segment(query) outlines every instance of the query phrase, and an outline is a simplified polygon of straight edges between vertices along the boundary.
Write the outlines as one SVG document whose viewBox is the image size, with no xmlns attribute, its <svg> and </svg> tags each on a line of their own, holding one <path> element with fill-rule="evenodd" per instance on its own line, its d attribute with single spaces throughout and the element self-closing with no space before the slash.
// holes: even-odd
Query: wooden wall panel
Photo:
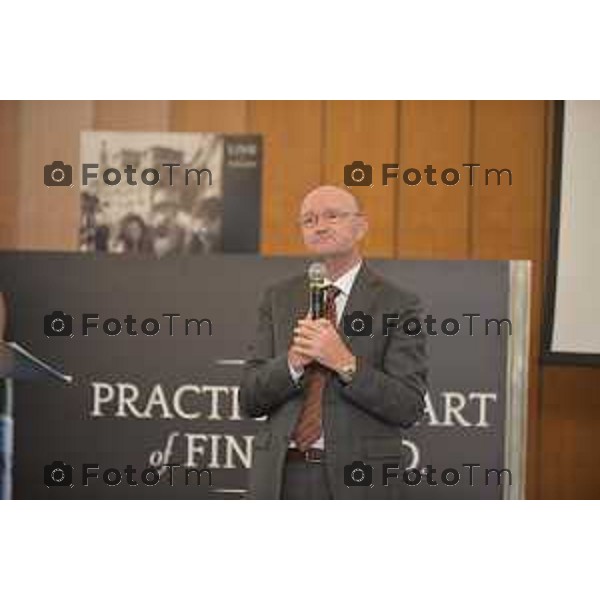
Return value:
<svg viewBox="0 0 600 600">
<path fill-rule="evenodd" d="M 435 186 L 428 185 L 424 178 L 418 186 L 405 185 L 400 179 L 391 184 L 397 191 L 398 201 L 396 239 L 396 256 L 400 258 L 451 259 L 466 259 L 469 255 L 470 198 L 472 190 L 463 176 L 462 164 L 471 162 L 471 113 L 472 103 L 468 101 L 402 101 L 401 105 L 399 128 L 400 151 L 400 173 L 408 168 L 416 168 L 423 172 L 429 163 L 438 170 L 434 177 L 439 183 Z M 447 168 L 456 168 L 461 175 L 461 179 L 455 186 L 446 186 L 441 181 L 441 172 Z"/>
<path fill-rule="evenodd" d="M 0 232 L 0 248 L 13 248 L 16 242 L 18 224 L 17 219 L 17 212 L 19 192 L 19 105 L 19 101 L 0 101 Z"/>
<path fill-rule="evenodd" d="M 245 133 L 247 129 L 247 113 L 248 109 L 246 101 L 189 101 L 175 101 L 171 103 L 171 130 L 176 131 L 216 132 L 229 133 Z"/>
<path fill-rule="evenodd" d="M 600 461 L 600 367 L 543 366 L 542 379 L 542 425 L 540 437 L 540 497 L 546 499 L 600 499 L 600 476 L 598 470 Z"/>
<path fill-rule="evenodd" d="M 45 187 L 43 177 L 43 166 L 58 160 L 74 166 L 79 165 L 79 146 L 80 130 L 93 129 L 93 103 L 85 101 L 27 101 L 21 103 L 19 120 L 20 138 L 20 182 L 18 216 L 18 231 L 17 248 L 22 249 L 49 250 L 69 250 L 77 248 L 79 224 L 79 168 L 73 168 L 73 187 Z"/>
<path fill-rule="evenodd" d="M 370 230 L 363 250 L 367 256 L 394 258 L 395 250 L 396 196 L 397 186 L 393 184 L 386 187 L 381 186 L 381 164 L 386 163 L 398 163 L 398 103 L 393 101 L 327 101 L 325 112 L 325 132 L 323 166 L 323 183 L 344 185 L 344 166 L 358 160 L 373 165 L 373 187 L 352 187 L 351 191 L 360 198 L 369 217 Z"/>
<path fill-rule="evenodd" d="M 249 103 L 249 131 L 263 134 L 264 154 L 261 252 L 267 255 L 285 254 L 300 255 L 305 253 L 297 222 L 300 200 L 312 188 L 321 184 L 323 103 L 315 101 L 262 101 Z"/>
<path fill-rule="evenodd" d="M 168 131 L 170 127 L 170 101 L 145 101 L 94 101 L 95 115 L 95 130 L 121 131 Z"/>
<path fill-rule="evenodd" d="M 480 101 L 474 103 L 473 158 L 482 165 L 474 188 L 472 222 L 472 259 L 528 259 L 532 261 L 532 289 L 530 358 L 528 451 L 527 462 L 527 493 L 529 497 L 539 494 L 538 465 L 539 439 L 539 352 L 543 289 L 542 282 L 547 195 L 545 170 L 547 149 L 546 120 L 548 107 L 546 102 Z M 486 186 L 483 170 L 487 168 L 512 170 L 512 185 L 497 185 L 495 179 L 490 179 Z"/>
<path fill-rule="evenodd" d="M 542 256 L 544 224 L 545 188 L 546 102 L 508 101 L 482 101 L 474 103 L 474 145 L 473 156 L 482 166 L 479 171 L 489 168 L 510 168 L 513 174 L 513 186 L 491 184 L 486 186 L 483 182 L 484 176 L 480 173 L 474 189 L 473 224 L 473 258 L 488 259 L 522 258 L 540 260 Z"/>
</svg>

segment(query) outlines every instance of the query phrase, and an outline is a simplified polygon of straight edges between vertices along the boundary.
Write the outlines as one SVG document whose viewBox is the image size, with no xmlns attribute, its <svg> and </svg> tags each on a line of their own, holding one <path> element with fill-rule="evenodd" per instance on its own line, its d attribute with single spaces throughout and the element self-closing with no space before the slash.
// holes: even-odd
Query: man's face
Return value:
<svg viewBox="0 0 600 600">
<path fill-rule="evenodd" d="M 176 209 L 170 205 L 166 205 L 161 207 L 156 211 L 155 216 L 155 226 L 160 227 L 164 227 L 172 225 L 174 223 L 176 215 Z"/>
<path fill-rule="evenodd" d="M 300 213 L 300 222 L 304 243 L 310 252 L 324 257 L 345 255 L 353 251 L 367 231 L 367 225 L 366 218 L 358 213 L 358 208 L 354 199 L 350 194 L 336 188 L 320 188 L 307 195 L 303 202 Z"/>
</svg>

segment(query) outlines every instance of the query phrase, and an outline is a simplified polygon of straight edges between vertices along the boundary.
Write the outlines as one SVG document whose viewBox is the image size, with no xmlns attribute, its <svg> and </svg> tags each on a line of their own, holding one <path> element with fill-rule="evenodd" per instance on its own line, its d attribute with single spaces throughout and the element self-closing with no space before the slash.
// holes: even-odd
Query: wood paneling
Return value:
<svg viewBox="0 0 600 600">
<path fill-rule="evenodd" d="M 17 210 L 19 190 L 19 101 L 0 101 L 0 232 L 0 248 L 12 248 L 16 245 L 18 224 L 17 219 Z"/>
<path fill-rule="evenodd" d="M 544 366 L 542 371 L 541 396 L 543 400 L 540 442 L 540 497 L 547 499 L 600 499 L 600 477 L 598 469 L 600 461 L 600 369 L 596 367 Z"/>
<path fill-rule="evenodd" d="M 323 182 L 344 186 L 344 166 L 355 161 L 361 161 L 373 166 L 373 187 L 353 187 L 352 191 L 362 202 L 370 223 L 370 230 L 365 242 L 364 251 L 367 256 L 390 257 L 395 255 L 396 186 L 392 184 L 386 187 L 381 186 L 381 164 L 386 163 L 398 163 L 398 143 L 397 139 L 398 103 L 393 101 L 327 101 L 325 105 L 325 132 L 323 166 Z"/>
<path fill-rule="evenodd" d="M 94 105 L 95 111 L 95 129 L 100 131 L 104 130 L 113 131 L 121 130 L 126 131 L 168 131 L 170 127 L 170 111 L 171 103 L 167 101 L 96 101 Z"/>
<path fill-rule="evenodd" d="M 398 195 L 396 256 L 401 258 L 464 259 L 469 257 L 469 203 L 471 192 L 461 164 L 471 162 L 471 101 L 402 101 L 399 128 L 400 150 L 400 173 L 409 168 L 415 168 L 423 172 L 429 163 L 438 171 L 433 175 L 438 184 L 434 186 L 428 185 L 424 177 L 419 185 L 409 187 L 399 179 L 394 185 Z M 443 185 L 440 172 L 448 168 L 453 168 L 460 172 L 461 180 L 454 186 Z"/>
<path fill-rule="evenodd" d="M 246 101 L 189 101 L 175 101 L 171 103 L 171 122 L 173 131 L 240 133 L 245 133 L 247 129 L 247 113 L 248 109 Z"/>
<path fill-rule="evenodd" d="M 321 184 L 323 103 L 315 101 L 262 101 L 251 103 L 249 118 L 249 131 L 263 133 L 264 155 L 261 252 L 267 255 L 288 254 L 296 255 L 305 253 L 297 222 L 300 199 L 312 188 Z"/>
<path fill-rule="evenodd" d="M 35 101 L 21 102 L 19 119 L 20 143 L 18 225 L 17 247 L 21 249 L 54 250 L 70 250 L 78 248 L 79 214 L 79 168 L 73 167 L 73 187 L 45 187 L 43 178 L 44 166 L 58 160 L 74 166 L 79 164 L 79 149 L 80 131 L 93 128 L 93 102 Z"/>
<path fill-rule="evenodd" d="M 529 371 L 529 414 L 527 470 L 528 474 L 527 491 L 529 496 L 537 496 L 539 487 L 537 467 L 539 418 L 539 351 L 542 301 L 542 281 L 545 228 L 545 208 L 547 201 L 546 178 L 546 149 L 547 102 L 536 102 L 483 101 L 474 103 L 474 145 L 473 152 L 474 162 L 481 163 L 474 189 L 472 221 L 472 259 L 527 259 L 532 261 L 532 281 L 531 332 Z M 508 185 L 506 174 L 500 186 L 494 176 L 485 182 L 485 169 L 506 169 L 512 171 L 512 185 Z"/>
<path fill-rule="evenodd" d="M 483 101 L 474 103 L 474 160 L 482 165 L 474 189 L 473 224 L 473 259 L 498 259 L 516 258 L 540 260 L 542 255 L 544 228 L 545 182 L 545 154 L 546 102 Z M 512 169 L 512 186 L 507 185 L 504 175 L 502 185 L 496 185 L 495 176 L 491 175 L 489 185 L 484 184 L 484 172 L 485 168 Z"/>
</svg>

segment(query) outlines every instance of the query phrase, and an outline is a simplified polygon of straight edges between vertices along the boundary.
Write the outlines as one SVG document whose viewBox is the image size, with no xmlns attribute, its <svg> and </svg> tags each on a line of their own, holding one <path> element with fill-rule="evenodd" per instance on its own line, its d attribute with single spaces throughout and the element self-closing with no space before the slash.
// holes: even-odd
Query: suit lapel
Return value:
<svg viewBox="0 0 600 600">
<path fill-rule="evenodd" d="M 343 317 L 349 315 L 356 311 L 361 311 L 374 318 L 374 309 L 377 297 L 380 291 L 381 279 L 363 262 L 352 287 L 339 326 L 339 331 L 343 335 Z M 368 336 L 351 336 L 347 338 L 343 337 L 354 350 L 364 346 L 367 340 L 372 339 Z M 373 333 L 379 324 L 373 321 Z"/>
<path fill-rule="evenodd" d="M 306 315 L 309 309 L 308 278 L 306 277 L 299 277 L 295 280 L 290 288 L 288 296 L 289 302 L 288 307 L 285 313 L 287 320 L 286 325 L 287 336 L 291 342 L 293 335 L 293 330 L 298 320 Z"/>
</svg>

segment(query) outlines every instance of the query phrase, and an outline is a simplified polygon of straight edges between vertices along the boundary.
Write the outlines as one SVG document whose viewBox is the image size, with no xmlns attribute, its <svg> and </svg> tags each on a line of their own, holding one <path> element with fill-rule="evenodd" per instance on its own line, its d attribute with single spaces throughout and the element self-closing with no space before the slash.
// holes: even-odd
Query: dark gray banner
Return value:
<svg viewBox="0 0 600 600">
<path fill-rule="evenodd" d="M 14 498 L 239 498 L 244 497 L 253 439 L 261 424 L 240 416 L 237 387 L 247 346 L 253 336 L 259 299 L 266 286 L 307 268 L 307 259 L 220 255 L 157 259 L 129 256 L 46 253 L 1 253 L 0 258 L 0 289 L 7 295 L 9 318 L 7 339 L 14 340 L 35 355 L 74 377 L 73 382 L 15 382 Z M 507 325 L 500 336 L 493 322 L 485 335 L 485 319 L 508 319 L 509 263 L 462 261 L 402 261 L 372 260 L 371 267 L 397 284 L 422 296 L 438 334 L 429 337 L 431 378 L 425 419 L 403 434 L 403 447 L 416 469 L 435 468 L 437 485 L 429 485 L 424 474 L 419 485 L 406 486 L 407 498 L 502 498 L 502 491 L 493 472 L 485 485 L 485 469 L 503 469 L 506 392 L 505 388 Z M 72 467 L 72 485 L 47 485 L 49 469 L 58 460 Z M 44 329 L 56 319 L 59 310 L 72 320 L 72 335 L 46 336 Z M 141 473 L 150 466 L 158 467 L 161 477 L 156 486 L 141 482 Z M 101 329 L 108 318 L 121 321 L 121 333 L 109 336 Z M 142 333 L 142 320 L 155 319 L 161 328 L 155 336 Z M 190 476 L 186 486 L 185 467 L 211 469 L 211 487 L 205 474 Z M 443 334 L 442 321 L 455 318 L 461 329 L 454 335 Z M 119 485 L 108 485 L 102 478 L 110 468 L 121 472 Z M 83 314 L 99 316 L 87 320 L 98 325 L 82 336 Z M 83 485 L 82 464 L 99 465 L 88 470 L 96 475 Z M 127 334 L 127 314 L 137 321 L 129 326 L 137 335 Z M 458 470 L 459 480 L 449 471 L 444 484 L 441 473 L 446 469 Z M 197 319 L 191 323 L 186 336 L 185 319 Z M 106 477 L 113 482 L 118 474 L 111 472 Z M 165 469 L 164 462 L 182 466 Z M 136 471 L 127 475 L 127 464 Z M 447 321 L 446 331 L 456 328 Z"/>
</svg>

